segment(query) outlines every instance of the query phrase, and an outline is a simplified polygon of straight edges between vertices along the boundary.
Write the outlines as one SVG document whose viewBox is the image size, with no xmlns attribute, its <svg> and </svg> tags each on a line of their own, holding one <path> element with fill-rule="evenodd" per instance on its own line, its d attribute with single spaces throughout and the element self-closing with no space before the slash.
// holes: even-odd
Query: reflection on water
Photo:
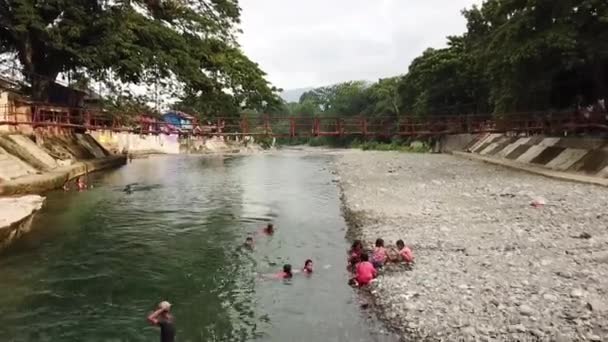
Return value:
<svg viewBox="0 0 608 342">
<path fill-rule="evenodd" d="M 118 170 L 92 176 L 93 190 L 81 193 L 56 192 L 49 194 L 47 205 L 35 221 L 35 231 L 0 255 L 0 335 L 3 341 L 149 341 L 158 339 L 158 330 L 145 324 L 145 316 L 159 300 L 172 301 L 180 341 L 390 341 L 389 337 L 374 334 L 369 321 L 363 317 L 352 290 L 346 286 L 344 224 L 340 215 L 337 189 L 329 185 L 331 177 L 324 169 L 325 157 L 304 158 L 298 155 L 260 155 L 231 159 L 181 156 L 140 159 Z M 306 258 L 314 259 L 316 271 L 312 277 L 297 276 L 289 282 L 266 279 L 260 275 L 277 272 L 285 262 L 301 268 Z M 239 251 L 237 247 L 267 222 L 274 222 L 278 232 L 272 237 L 257 235 L 254 252 Z M 132 191 L 126 194 L 124 188 L 130 184 Z"/>
</svg>

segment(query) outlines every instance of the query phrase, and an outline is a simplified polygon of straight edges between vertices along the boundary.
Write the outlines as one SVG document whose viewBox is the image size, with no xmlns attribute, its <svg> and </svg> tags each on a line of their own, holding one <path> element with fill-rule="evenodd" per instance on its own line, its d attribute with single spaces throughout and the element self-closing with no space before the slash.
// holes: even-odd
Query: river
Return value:
<svg viewBox="0 0 608 342">
<path fill-rule="evenodd" d="M 177 328 L 177 341 L 393 341 L 359 304 L 359 296 L 347 286 L 345 224 L 340 212 L 339 192 L 327 168 L 330 156 L 285 152 L 232 158 L 189 156 L 157 156 L 137 160 L 119 169 L 91 175 L 89 181 L 95 188 L 85 192 L 52 192 L 48 194 L 46 206 L 35 219 L 32 231 L 0 254 L 0 341 L 158 341 L 158 329 L 146 324 L 145 317 L 160 300 L 172 302 Z M 300 269 L 307 258 L 314 259 L 315 273 L 309 277 L 297 275 L 289 282 L 267 279 L 261 275 L 277 273 L 286 262 Z M 273 222 L 278 229 L 273 237 L 257 235 L 254 252 L 237 251 L 238 245 L 268 222 Z M 121 191 L 128 183 L 137 183 L 131 195 Z"/>
</svg>

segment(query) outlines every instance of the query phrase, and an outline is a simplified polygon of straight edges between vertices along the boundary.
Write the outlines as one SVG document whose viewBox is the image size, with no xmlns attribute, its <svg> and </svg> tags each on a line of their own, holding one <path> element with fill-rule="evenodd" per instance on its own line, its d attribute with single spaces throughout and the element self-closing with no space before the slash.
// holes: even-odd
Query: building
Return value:
<svg viewBox="0 0 608 342">
<path fill-rule="evenodd" d="M 162 115 L 163 121 L 172 126 L 177 128 L 178 130 L 183 132 L 186 131 L 193 131 L 194 127 L 198 125 L 197 119 L 191 115 L 178 111 L 169 111 Z"/>
</svg>

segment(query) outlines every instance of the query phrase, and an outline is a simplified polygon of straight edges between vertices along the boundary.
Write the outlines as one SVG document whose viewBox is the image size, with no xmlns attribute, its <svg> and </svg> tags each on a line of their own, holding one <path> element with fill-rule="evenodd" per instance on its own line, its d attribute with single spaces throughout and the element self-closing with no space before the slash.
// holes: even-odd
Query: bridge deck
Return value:
<svg viewBox="0 0 608 342">
<path fill-rule="evenodd" d="M 147 134 L 173 133 L 187 135 L 228 136 L 267 136 L 288 138 L 330 136 L 391 137 L 395 136 L 412 137 L 435 136 L 448 134 L 518 132 L 533 134 L 556 134 L 598 131 L 608 132 L 608 115 L 585 116 L 575 113 L 552 113 L 548 112 L 520 113 L 497 115 L 464 115 L 415 117 L 406 115 L 397 117 L 325 117 L 295 117 L 291 116 L 263 115 L 255 117 L 226 117 L 214 118 L 212 123 L 190 125 L 186 128 L 173 125 L 161 121 L 139 120 L 128 121 L 102 113 L 80 108 L 51 107 L 45 104 L 39 105 L 31 104 L 31 115 L 25 115 L 21 107 L 18 113 L 14 108 L 0 108 L 0 125 L 43 127 L 55 127 L 85 130 L 106 130 Z"/>
</svg>

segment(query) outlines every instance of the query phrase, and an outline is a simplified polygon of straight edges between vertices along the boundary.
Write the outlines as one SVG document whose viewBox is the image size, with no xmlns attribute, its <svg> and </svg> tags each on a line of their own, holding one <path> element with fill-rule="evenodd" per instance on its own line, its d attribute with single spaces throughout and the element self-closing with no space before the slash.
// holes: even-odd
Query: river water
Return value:
<svg viewBox="0 0 608 342">
<path fill-rule="evenodd" d="M 59 191 L 48 194 L 46 206 L 36 218 L 32 231 L 0 255 L 0 341 L 158 341 L 158 330 L 146 324 L 145 317 L 160 300 L 172 302 L 177 328 L 177 341 L 393 341 L 360 307 L 359 297 L 347 286 L 345 224 L 340 212 L 339 193 L 327 168 L 328 156 L 286 152 L 233 158 L 181 156 L 159 156 L 141 159 L 119 169 L 91 175 L 92 190 L 80 193 Z M 285 262 L 301 269 L 306 258 L 314 259 L 315 273 L 310 277 L 297 274 L 291 282 L 267 279 L 261 275 L 278 272 Z M 268 222 L 273 222 L 278 229 L 273 237 L 257 235 L 254 252 L 237 251 L 238 245 Z M 138 183 L 132 195 L 121 191 L 128 183 Z"/>
</svg>

